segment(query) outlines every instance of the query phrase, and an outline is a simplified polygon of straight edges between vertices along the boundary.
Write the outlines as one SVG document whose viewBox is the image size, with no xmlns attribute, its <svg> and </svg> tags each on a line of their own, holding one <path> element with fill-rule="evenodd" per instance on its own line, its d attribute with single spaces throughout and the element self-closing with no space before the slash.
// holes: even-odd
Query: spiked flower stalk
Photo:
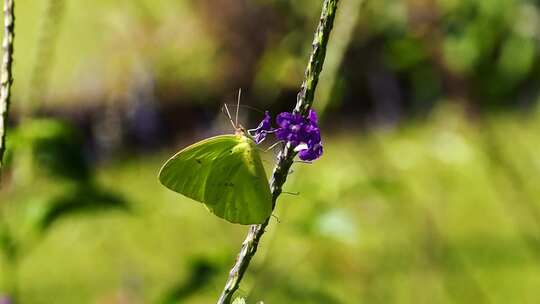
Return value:
<svg viewBox="0 0 540 304">
<path fill-rule="evenodd" d="M 0 76 L 0 170 L 3 166 L 3 157 L 6 149 L 5 145 L 6 139 L 7 120 L 11 94 L 11 86 L 13 81 L 12 72 L 14 32 L 14 23 L 15 19 L 14 14 L 14 0 L 4 0 L 4 6 L 3 10 L 4 14 L 4 30 L 2 44 L 2 52 L 3 50 L 2 61 L 0 71 L 1 75 Z"/>
<path fill-rule="evenodd" d="M 0 70 L 0 174 L 3 167 L 3 159 L 6 148 L 6 132 L 8 115 L 11 93 L 11 86 L 13 81 L 12 68 L 14 46 L 14 24 L 15 20 L 14 11 L 14 0 L 4 0 L 3 12 L 4 14 L 4 28 L 2 44 L 2 60 Z M 16 291 L 16 284 L 7 287 L 11 289 L 11 297 L 0 295 L 0 303 L 14 303 Z M 0 242 L 6 243 L 10 243 L 9 236 L 6 231 L 4 224 L 0 218 Z M 4 280 L 12 283 L 16 281 L 12 276 Z M 10 271 L 5 271 L 8 275 L 15 274 L 14 270 Z"/>
<path fill-rule="evenodd" d="M 307 119 L 314 99 L 315 91 L 323 65 L 326 53 L 326 48 L 332 28 L 337 8 L 338 0 L 324 0 L 320 19 L 317 27 L 312 45 L 312 50 L 308 65 L 305 73 L 305 77 L 298 95 L 295 109 L 293 111 L 293 115 L 300 115 Z M 234 293 L 238 288 L 251 260 L 256 253 L 260 240 L 264 233 L 270 218 L 263 223 L 258 225 L 251 225 L 233 267 L 230 271 L 229 276 L 221 295 L 217 303 L 220 304 L 230 304 Z M 294 146 L 291 142 L 287 142 L 278 154 L 276 164 L 272 174 L 270 185 L 272 196 L 272 209 L 274 209 L 278 198 L 282 191 L 282 187 L 286 180 L 290 168 L 297 153 Z"/>
</svg>

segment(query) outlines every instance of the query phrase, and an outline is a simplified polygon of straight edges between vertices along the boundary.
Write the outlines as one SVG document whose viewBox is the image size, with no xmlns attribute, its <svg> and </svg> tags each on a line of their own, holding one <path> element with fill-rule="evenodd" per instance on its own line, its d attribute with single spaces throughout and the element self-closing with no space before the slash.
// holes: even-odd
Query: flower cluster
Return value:
<svg viewBox="0 0 540 304">
<path fill-rule="evenodd" d="M 267 111 L 265 116 L 257 128 L 253 130 L 254 134 L 254 138 L 257 144 L 261 143 L 265 139 L 268 134 L 273 133 L 281 141 L 290 143 L 298 153 L 300 159 L 307 161 L 312 161 L 322 156 L 323 150 L 316 112 L 310 109 L 307 118 L 297 113 L 283 112 L 277 116 L 276 121 L 278 128 L 273 129 L 270 122 L 271 118 Z"/>
</svg>

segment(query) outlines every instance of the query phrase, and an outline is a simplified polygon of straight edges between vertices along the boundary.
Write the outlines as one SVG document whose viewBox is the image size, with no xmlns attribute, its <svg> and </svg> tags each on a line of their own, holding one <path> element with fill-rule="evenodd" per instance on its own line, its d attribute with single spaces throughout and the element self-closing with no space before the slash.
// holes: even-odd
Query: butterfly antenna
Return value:
<svg viewBox="0 0 540 304">
<path fill-rule="evenodd" d="M 226 103 L 225 105 L 224 103 L 224 107 L 226 111 L 226 114 L 234 129 L 236 130 L 237 127 L 233 121 L 229 110 Z"/>
<path fill-rule="evenodd" d="M 240 87 L 238 93 L 237 104 L 235 118 L 235 124 L 238 125 L 238 119 L 239 111 L 241 96 L 241 89 Z"/>
<path fill-rule="evenodd" d="M 262 114 L 266 113 L 264 111 L 256 107 L 251 106 L 247 105 L 241 105 L 243 104 L 239 105 L 239 108 L 243 108 L 247 109 L 252 110 L 258 113 Z M 237 105 L 229 104 L 227 105 L 231 106 L 235 106 Z"/>
</svg>

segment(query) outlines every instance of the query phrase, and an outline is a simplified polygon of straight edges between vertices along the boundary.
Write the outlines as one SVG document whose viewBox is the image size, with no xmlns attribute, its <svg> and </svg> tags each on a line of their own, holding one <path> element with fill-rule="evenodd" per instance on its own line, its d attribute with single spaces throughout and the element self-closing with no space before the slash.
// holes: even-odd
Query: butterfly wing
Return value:
<svg viewBox="0 0 540 304">
<path fill-rule="evenodd" d="M 172 190 L 205 204 L 208 209 L 216 215 L 233 223 L 248 224 L 262 223 L 271 215 L 271 196 L 268 182 L 260 156 L 253 141 L 243 135 L 221 135 L 204 140 L 188 147 L 179 152 L 166 162 L 160 171 L 159 178 L 162 184 Z"/>
</svg>

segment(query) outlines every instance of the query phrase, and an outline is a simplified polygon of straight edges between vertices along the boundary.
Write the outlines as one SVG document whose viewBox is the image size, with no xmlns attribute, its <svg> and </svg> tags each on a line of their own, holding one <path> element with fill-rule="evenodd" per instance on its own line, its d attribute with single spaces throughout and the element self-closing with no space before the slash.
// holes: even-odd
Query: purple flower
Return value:
<svg viewBox="0 0 540 304">
<path fill-rule="evenodd" d="M 269 132 L 272 131 L 271 122 L 271 118 L 268 111 L 265 111 L 265 116 L 256 129 L 251 130 L 254 134 L 253 136 L 256 143 L 259 144 L 264 141 L 264 140 Z"/>
<path fill-rule="evenodd" d="M 320 130 L 318 126 L 318 119 L 315 111 L 311 110 L 308 113 L 307 118 L 295 112 L 292 113 L 286 112 L 281 113 L 276 117 L 277 129 L 271 128 L 270 116 L 266 110 L 264 118 L 256 129 L 249 130 L 253 133 L 253 138 L 257 144 L 261 143 L 269 133 L 275 133 L 277 138 L 281 141 L 289 143 L 298 154 L 300 159 L 307 161 L 312 161 L 320 157 L 323 152 Z"/>
<path fill-rule="evenodd" d="M 300 144 L 304 138 L 304 130 L 306 123 L 306 119 L 299 114 L 293 113 L 283 112 L 277 116 L 276 121 L 279 127 L 276 132 L 276 137 L 280 140 L 287 142 L 291 142 L 292 146 L 296 146 Z"/>
<path fill-rule="evenodd" d="M 318 118 L 315 111 L 311 109 L 310 109 L 308 113 L 308 119 L 312 124 L 317 125 L 318 121 Z"/>
<path fill-rule="evenodd" d="M 318 158 L 322 155 L 323 151 L 323 148 L 321 143 L 320 142 L 312 145 L 308 145 L 307 149 L 303 149 L 299 151 L 299 157 L 301 160 L 308 161 L 312 161 Z"/>
<path fill-rule="evenodd" d="M 279 127 L 276 132 L 277 138 L 286 142 L 290 142 L 291 144 L 299 154 L 300 159 L 308 161 L 314 160 L 320 157 L 323 152 L 320 130 L 318 126 L 318 119 L 315 111 L 310 110 L 306 119 L 298 113 L 291 113 L 285 112 L 278 115 L 276 121 Z"/>
</svg>

